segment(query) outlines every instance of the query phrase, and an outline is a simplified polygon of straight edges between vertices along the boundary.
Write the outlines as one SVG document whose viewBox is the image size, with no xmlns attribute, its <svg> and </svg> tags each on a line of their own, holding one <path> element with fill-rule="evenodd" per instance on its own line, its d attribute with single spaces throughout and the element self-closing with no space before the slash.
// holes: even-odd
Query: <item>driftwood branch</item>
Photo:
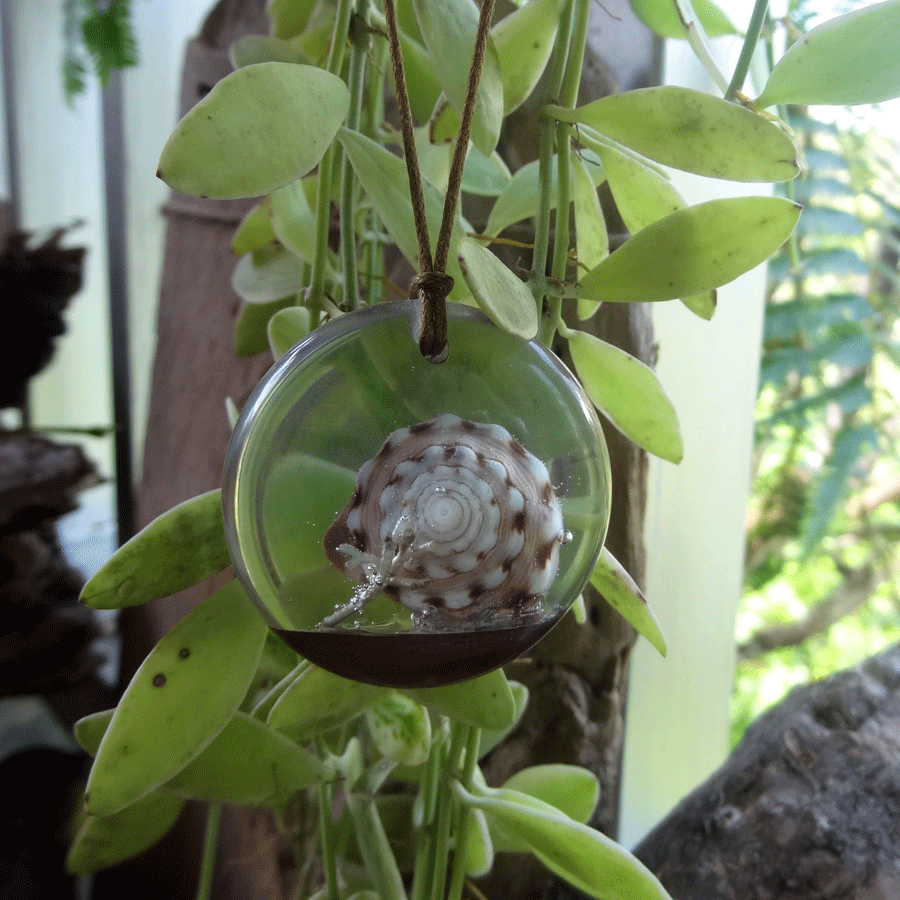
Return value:
<svg viewBox="0 0 900 900">
<path fill-rule="evenodd" d="M 758 719 L 723 766 L 689 796 L 636 848 L 636 855 L 656 874 L 675 900 L 893 900 L 900 896 L 900 643 L 852 669 L 794 690 L 785 701 Z"/>
</svg>

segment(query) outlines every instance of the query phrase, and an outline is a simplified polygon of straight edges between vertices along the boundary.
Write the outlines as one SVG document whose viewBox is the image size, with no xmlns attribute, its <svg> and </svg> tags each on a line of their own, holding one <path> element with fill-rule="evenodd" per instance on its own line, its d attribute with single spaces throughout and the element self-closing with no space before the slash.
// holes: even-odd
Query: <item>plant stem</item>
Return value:
<svg viewBox="0 0 900 900">
<path fill-rule="evenodd" d="M 364 798 L 356 794 L 350 794 L 347 798 L 347 805 L 350 812 L 359 849 L 368 873 L 379 896 L 393 900 L 406 900 L 406 894 L 402 879 L 373 797 Z"/>
<path fill-rule="evenodd" d="M 571 126 L 563 122 L 556 122 L 555 131 L 558 165 L 556 230 L 554 237 L 554 251 L 551 272 L 552 276 L 561 282 L 565 281 L 569 243 L 569 217 L 571 170 Z M 590 0 L 576 0 L 574 8 L 573 25 L 569 43 L 569 58 L 560 97 L 560 106 L 571 109 L 576 106 L 586 43 L 590 6 Z M 562 297 L 550 295 L 548 299 L 547 314 L 544 320 L 541 339 L 545 345 L 550 346 L 561 321 Z"/>
<path fill-rule="evenodd" d="M 767 15 L 768 7 L 768 0 L 755 0 L 754 6 L 739 58 L 730 82 L 725 93 L 725 99 L 730 100 L 734 99 L 736 93 L 742 89 L 748 73 Z"/>
<path fill-rule="evenodd" d="M 316 203 L 316 243 L 307 305 L 312 315 L 312 326 L 316 328 L 325 286 L 330 218 L 332 181 L 335 167 L 341 155 L 340 143 L 333 142 L 319 163 Z M 343 64 L 346 42 L 352 10 L 352 0 L 339 0 L 326 67 L 331 74 L 340 75 Z"/>
<path fill-rule="evenodd" d="M 431 892 L 429 900 L 440 900 L 444 894 L 449 858 L 449 842 L 454 808 L 456 801 L 451 789 L 452 784 L 456 780 L 467 729 L 458 723 L 452 723 L 451 728 L 451 738 L 449 751 L 446 758 L 439 786 L 435 827 L 435 842 L 434 863 L 431 874 Z"/>
<path fill-rule="evenodd" d="M 211 900 L 217 846 L 221 820 L 222 808 L 221 803 L 209 804 L 207 817 L 196 898 L 200 900 Z"/>
<path fill-rule="evenodd" d="M 447 896 L 447 900 L 461 900 L 462 890 L 466 872 L 466 860 L 467 848 L 472 819 L 472 811 L 466 806 L 459 803 L 459 813 L 457 827 L 455 831 L 455 850 L 449 890 Z M 471 791 L 474 772 L 477 762 L 480 739 L 480 729 L 469 726 L 466 742 L 464 765 L 460 781 L 467 791 Z"/>
<path fill-rule="evenodd" d="M 334 825 L 331 808 L 332 804 L 332 789 L 330 783 L 320 783 L 317 788 L 319 805 L 319 832 L 321 852 L 326 883 L 325 887 L 327 900 L 339 900 L 339 888 L 337 876 L 337 860 L 334 848 Z"/>
<path fill-rule="evenodd" d="M 561 15 L 547 79 L 540 123 L 539 152 L 539 186 L 537 207 L 535 215 L 535 244 L 532 260 L 532 271 L 540 284 L 544 283 L 549 252 L 553 150 L 555 122 L 544 110 L 559 99 L 572 34 L 573 0 L 566 0 Z M 542 287 L 536 287 L 534 293 L 539 315 L 543 313 L 544 292 Z"/>
<path fill-rule="evenodd" d="M 345 303 L 351 310 L 359 306 L 358 263 L 355 229 L 356 223 L 356 183 L 355 174 L 347 156 L 343 155 L 341 166 L 340 227 L 340 241 Z M 354 16 L 351 20 L 351 43 L 348 82 L 350 102 L 346 125 L 349 130 L 357 130 L 360 124 L 365 81 L 365 63 L 370 40 L 365 16 L 368 8 L 368 0 L 356 0 Z"/>
<path fill-rule="evenodd" d="M 366 305 L 373 305 L 377 297 L 384 294 L 384 242 L 377 237 L 384 232 L 376 210 L 370 209 L 366 215 L 366 234 L 362 250 L 364 265 L 363 277 Z M 388 57 L 388 48 L 386 40 L 377 40 L 372 50 L 368 94 L 366 105 L 367 111 L 369 137 L 377 138 L 375 124 L 384 121 L 384 78 Z"/>
<path fill-rule="evenodd" d="M 678 15 L 684 28 L 688 42 L 714 82 L 723 93 L 727 91 L 728 83 L 714 60 L 707 35 L 689 0 L 673 0 Z"/>
<path fill-rule="evenodd" d="M 434 855 L 436 847 L 435 836 L 435 821 L 436 805 L 440 783 L 440 776 L 444 755 L 445 743 L 440 740 L 435 740 L 432 745 L 429 757 L 424 766 L 419 788 L 419 797 L 416 802 L 421 802 L 422 812 L 421 832 L 417 848 L 414 873 L 412 900 L 426 900 L 430 893 L 429 877 L 434 868 Z"/>
</svg>

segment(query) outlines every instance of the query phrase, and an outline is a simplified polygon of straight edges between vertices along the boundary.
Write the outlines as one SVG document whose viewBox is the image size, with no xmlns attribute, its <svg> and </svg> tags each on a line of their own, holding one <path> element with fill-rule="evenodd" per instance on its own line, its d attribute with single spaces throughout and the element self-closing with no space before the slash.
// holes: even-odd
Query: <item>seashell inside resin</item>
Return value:
<svg viewBox="0 0 900 900">
<path fill-rule="evenodd" d="M 415 611 L 439 610 L 455 618 L 478 617 L 487 612 L 504 611 L 519 619 L 544 598 L 558 571 L 560 546 L 564 539 L 563 517 L 546 466 L 499 425 L 470 422 L 449 413 L 391 433 L 377 454 L 359 469 L 353 496 L 324 536 L 323 547 L 332 564 L 362 585 L 354 599 L 321 624 L 336 625 L 380 591 Z"/>
</svg>

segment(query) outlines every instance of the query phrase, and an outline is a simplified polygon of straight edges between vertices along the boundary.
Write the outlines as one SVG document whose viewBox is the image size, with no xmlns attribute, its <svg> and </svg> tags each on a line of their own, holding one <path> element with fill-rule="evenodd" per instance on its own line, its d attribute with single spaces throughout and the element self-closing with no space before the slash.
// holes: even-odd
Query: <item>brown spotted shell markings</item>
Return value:
<svg viewBox="0 0 900 900">
<path fill-rule="evenodd" d="M 365 587 L 365 597 L 382 591 L 415 612 L 435 608 L 459 618 L 501 609 L 518 615 L 530 610 L 546 595 L 556 575 L 564 532 L 560 505 L 554 493 L 546 466 L 499 425 L 470 422 L 449 413 L 391 433 L 376 456 L 360 468 L 352 497 L 324 537 L 323 546 L 332 564 Z"/>
</svg>

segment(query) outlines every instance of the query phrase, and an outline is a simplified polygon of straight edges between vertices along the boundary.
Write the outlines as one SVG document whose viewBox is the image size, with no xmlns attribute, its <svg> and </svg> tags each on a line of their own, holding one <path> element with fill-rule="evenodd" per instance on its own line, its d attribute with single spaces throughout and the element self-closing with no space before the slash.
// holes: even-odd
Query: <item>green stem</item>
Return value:
<svg viewBox="0 0 900 900">
<path fill-rule="evenodd" d="M 552 276 L 561 282 L 565 280 L 568 260 L 569 236 L 569 210 L 571 191 L 571 126 L 563 122 L 556 122 L 555 131 L 558 165 L 556 229 L 554 237 L 554 251 L 551 272 Z M 577 101 L 586 44 L 591 0 L 576 0 L 574 10 L 573 25 L 569 43 L 569 59 L 560 96 L 560 106 L 571 109 L 577 105 Z M 562 297 L 550 295 L 541 335 L 541 340 L 545 345 L 550 346 L 561 321 L 562 311 Z"/>
<path fill-rule="evenodd" d="M 334 822 L 332 814 L 332 788 L 330 783 L 319 783 L 318 788 L 319 814 L 319 831 L 321 852 L 326 883 L 325 887 L 327 900 L 339 900 L 339 888 L 337 874 L 337 859 L 334 847 Z"/>
<path fill-rule="evenodd" d="M 724 94 L 729 84 L 719 69 L 713 57 L 708 37 L 703 26 L 695 12 L 690 0 L 673 0 L 686 35 L 688 42 L 714 82 Z"/>
<path fill-rule="evenodd" d="M 725 93 L 725 99 L 732 100 L 743 87 L 767 16 L 768 6 L 768 0 L 756 0 L 738 61 L 730 82 Z"/>
<path fill-rule="evenodd" d="M 466 854 L 472 819 L 472 813 L 468 806 L 460 804 L 453 865 L 447 900 L 461 900 L 462 890 L 466 872 Z M 471 791 L 474 773 L 477 763 L 480 740 L 480 728 L 468 727 L 466 742 L 464 766 L 460 781 L 467 791 Z"/>
<path fill-rule="evenodd" d="M 359 282 L 357 249 L 355 228 L 356 224 L 356 183 L 355 174 L 347 156 L 343 155 L 341 166 L 340 237 L 342 268 L 344 279 L 344 300 L 347 307 L 354 310 L 359 304 Z M 369 43 L 369 34 L 365 17 L 368 7 L 368 0 L 356 0 L 354 16 L 351 20 L 351 45 L 348 78 L 348 86 L 350 94 L 350 105 L 345 126 L 351 130 L 358 130 L 360 125 L 365 81 L 365 66 Z"/>
<path fill-rule="evenodd" d="M 376 891 L 380 897 L 396 900 L 406 900 L 407 897 L 401 876 L 373 797 L 363 797 L 352 793 L 347 799 L 347 805 L 353 820 L 355 834 L 362 858 Z"/>
<path fill-rule="evenodd" d="M 384 285 L 384 243 L 378 237 L 384 230 L 375 209 L 370 209 L 366 216 L 366 237 L 362 251 L 365 270 L 363 274 L 364 292 L 367 305 L 373 305 L 377 299 L 386 293 Z M 386 40 L 377 40 L 372 51 L 372 59 L 369 69 L 369 89 L 366 104 L 369 136 L 377 139 L 376 124 L 384 122 L 384 79 L 388 58 L 388 46 Z"/>
<path fill-rule="evenodd" d="M 541 283 L 545 277 L 549 251 L 553 152 L 555 121 L 544 112 L 546 107 L 558 100 L 561 91 L 572 32 L 573 0 L 566 0 L 561 15 L 548 74 L 540 122 L 539 151 L 539 186 L 537 206 L 535 217 L 535 234 L 532 271 Z M 534 294 L 540 316 L 543 311 L 544 293 L 542 287 L 536 287 Z"/>
<path fill-rule="evenodd" d="M 439 786 L 434 834 L 435 845 L 434 864 L 431 873 L 431 891 L 429 900 L 441 900 L 444 894 L 449 860 L 450 835 L 455 803 L 455 798 L 451 790 L 452 783 L 456 780 L 460 759 L 466 736 L 466 727 L 454 722 L 451 727 L 451 740 Z"/>
<path fill-rule="evenodd" d="M 419 788 L 419 795 L 422 811 L 422 819 L 415 863 L 412 900 L 426 900 L 430 893 L 429 878 L 434 866 L 436 805 L 440 782 L 440 774 L 442 766 L 444 745 L 443 741 L 435 740 L 432 745 L 429 757 L 424 766 Z"/>
<path fill-rule="evenodd" d="M 216 855 L 222 812 L 222 804 L 210 804 L 208 808 L 206 826 L 196 898 L 200 900 L 209 900 L 212 896 L 212 889 Z"/>
<path fill-rule="evenodd" d="M 340 144 L 334 141 L 319 163 L 316 204 L 316 241 L 315 254 L 312 264 L 311 280 L 307 305 L 311 312 L 314 328 L 318 323 L 318 316 L 324 294 L 327 265 L 328 240 L 330 220 L 331 192 L 334 169 L 341 156 Z M 340 75 L 343 64 L 348 31 L 352 10 L 352 0 L 339 0 L 326 69 L 333 74 Z"/>
</svg>

